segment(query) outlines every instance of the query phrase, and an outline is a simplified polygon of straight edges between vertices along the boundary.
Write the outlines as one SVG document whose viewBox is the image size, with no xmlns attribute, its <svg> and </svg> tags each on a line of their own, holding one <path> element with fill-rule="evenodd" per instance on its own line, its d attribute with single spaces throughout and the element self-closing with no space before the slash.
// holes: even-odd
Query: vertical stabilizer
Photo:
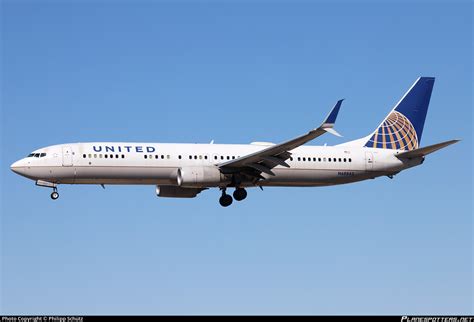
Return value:
<svg viewBox="0 0 474 322">
<path fill-rule="evenodd" d="M 418 148 L 420 143 L 426 116 L 435 79 L 432 77 L 420 77 L 405 94 L 376 130 L 370 135 L 368 140 L 364 146 L 366 147 L 403 150 L 412 150 Z"/>
</svg>

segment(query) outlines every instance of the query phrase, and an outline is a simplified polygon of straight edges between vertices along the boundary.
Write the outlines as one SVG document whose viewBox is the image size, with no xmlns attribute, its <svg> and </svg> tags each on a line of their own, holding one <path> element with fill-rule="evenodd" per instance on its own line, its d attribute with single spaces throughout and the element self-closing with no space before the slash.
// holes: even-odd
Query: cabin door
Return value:
<svg viewBox="0 0 474 322">
<path fill-rule="evenodd" d="M 63 163 L 63 166 L 72 166 L 73 164 L 73 158 L 72 151 L 71 147 L 67 146 L 64 146 L 62 149 L 63 154 L 62 159 Z"/>
</svg>

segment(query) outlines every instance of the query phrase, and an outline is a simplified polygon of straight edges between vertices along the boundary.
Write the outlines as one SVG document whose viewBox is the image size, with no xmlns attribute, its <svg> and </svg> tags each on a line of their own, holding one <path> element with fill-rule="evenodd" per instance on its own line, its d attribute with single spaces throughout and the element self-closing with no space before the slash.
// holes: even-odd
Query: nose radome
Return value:
<svg viewBox="0 0 474 322">
<path fill-rule="evenodd" d="M 14 162 L 10 167 L 12 171 L 18 174 L 22 174 L 23 171 L 21 170 L 24 168 L 21 164 L 21 160 Z"/>
</svg>

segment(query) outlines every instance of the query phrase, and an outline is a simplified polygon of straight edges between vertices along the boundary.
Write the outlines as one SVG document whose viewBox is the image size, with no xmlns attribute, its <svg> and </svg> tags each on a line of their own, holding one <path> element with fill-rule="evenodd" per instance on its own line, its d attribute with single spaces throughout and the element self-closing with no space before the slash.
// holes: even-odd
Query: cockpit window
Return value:
<svg viewBox="0 0 474 322">
<path fill-rule="evenodd" d="M 31 153 L 26 157 L 37 157 L 35 158 L 45 157 L 46 155 L 46 153 Z"/>
</svg>

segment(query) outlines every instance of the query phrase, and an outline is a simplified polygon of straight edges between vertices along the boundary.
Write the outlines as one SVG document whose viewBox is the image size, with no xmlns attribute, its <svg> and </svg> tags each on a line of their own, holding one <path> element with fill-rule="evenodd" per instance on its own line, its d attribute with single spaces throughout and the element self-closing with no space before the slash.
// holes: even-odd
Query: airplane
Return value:
<svg viewBox="0 0 474 322">
<path fill-rule="evenodd" d="M 193 198 L 206 189 L 218 187 L 221 191 L 219 202 L 222 207 L 229 207 L 234 201 L 243 201 L 247 196 L 246 188 L 274 186 L 285 187 L 310 187 L 346 184 L 383 176 L 392 177 L 402 171 L 422 164 L 427 155 L 459 141 L 451 140 L 420 148 L 422 133 L 434 83 L 435 77 L 419 77 L 375 130 L 366 137 L 333 146 L 302 146 L 325 133 L 341 136 L 333 128 L 343 100 L 338 101 L 320 126 L 300 136 L 278 144 L 267 142 L 253 142 L 249 144 L 195 144 L 102 142 L 59 144 L 38 149 L 11 165 L 13 172 L 35 181 L 37 186 L 52 188 L 51 198 L 55 200 L 59 198 L 58 188 L 59 184 L 94 184 L 103 186 L 113 184 L 155 185 L 158 197 Z M 234 188 L 233 196 L 227 194 L 227 188 Z"/>
</svg>

